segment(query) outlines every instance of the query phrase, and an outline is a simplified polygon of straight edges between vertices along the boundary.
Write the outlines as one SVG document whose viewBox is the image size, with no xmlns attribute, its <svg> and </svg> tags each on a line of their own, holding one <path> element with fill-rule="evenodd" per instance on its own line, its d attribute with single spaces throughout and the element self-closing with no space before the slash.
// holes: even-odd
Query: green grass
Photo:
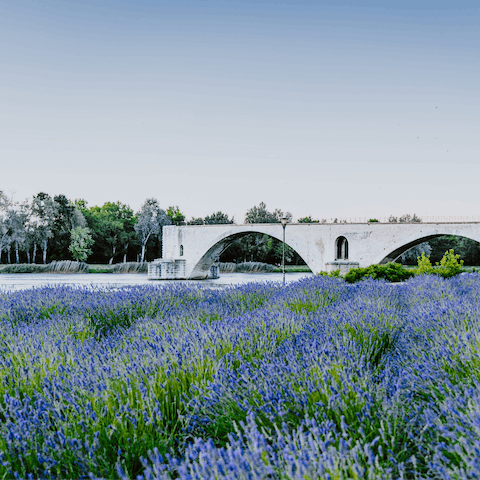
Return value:
<svg viewBox="0 0 480 480">
<path fill-rule="evenodd" d="M 302 272 L 306 272 L 311 273 L 311 269 L 306 265 L 286 265 L 285 268 L 286 273 Z M 275 273 L 281 273 L 282 271 L 282 267 L 274 267 L 276 268 L 272 271 Z"/>
</svg>

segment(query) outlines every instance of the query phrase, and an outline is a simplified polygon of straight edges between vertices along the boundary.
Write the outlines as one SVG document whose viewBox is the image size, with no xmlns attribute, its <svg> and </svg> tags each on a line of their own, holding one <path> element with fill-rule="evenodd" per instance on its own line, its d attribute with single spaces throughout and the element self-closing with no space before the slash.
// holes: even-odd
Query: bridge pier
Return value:
<svg viewBox="0 0 480 480">
<path fill-rule="evenodd" d="M 359 262 L 350 261 L 346 260 L 336 260 L 338 261 L 326 262 L 325 265 L 325 271 L 328 273 L 338 270 L 340 270 L 340 274 L 343 278 L 350 269 L 357 268 L 359 267 Z"/>
<path fill-rule="evenodd" d="M 186 260 L 182 259 L 161 259 L 156 259 L 152 262 L 148 264 L 148 274 L 147 278 L 150 280 L 184 280 L 189 278 L 186 274 Z M 209 273 L 206 278 L 211 279 L 219 278 L 219 266 L 214 264 L 210 266 Z"/>
</svg>

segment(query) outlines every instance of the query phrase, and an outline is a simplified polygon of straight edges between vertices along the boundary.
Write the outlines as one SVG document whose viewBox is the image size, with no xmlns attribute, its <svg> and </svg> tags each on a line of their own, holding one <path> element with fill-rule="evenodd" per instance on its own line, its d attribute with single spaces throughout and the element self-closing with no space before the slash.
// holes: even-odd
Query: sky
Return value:
<svg viewBox="0 0 480 480">
<path fill-rule="evenodd" d="M 317 1 L 137 0 L 18 0 L 0 3 L 0 189 L 21 201 L 42 191 L 85 199 L 90 206 L 118 200 L 138 210 L 146 198 L 156 197 L 163 209 L 176 204 L 187 218 L 205 216 L 221 209 L 241 223 L 247 210 L 263 201 L 271 211 L 277 208 L 291 212 L 295 218 L 374 217 L 412 213 L 419 215 L 480 215 L 480 4 L 476 1 Z"/>
</svg>

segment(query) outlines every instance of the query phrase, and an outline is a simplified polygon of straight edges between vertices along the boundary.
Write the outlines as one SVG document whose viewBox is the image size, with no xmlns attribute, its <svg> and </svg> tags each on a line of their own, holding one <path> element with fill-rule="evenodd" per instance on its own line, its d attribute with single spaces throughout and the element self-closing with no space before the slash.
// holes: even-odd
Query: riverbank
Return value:
<svg viewBox="0 0 480 480">
<path fill-rule="evenodd" d="M 148 273 L 148 262 L 130 262 L 115 264 L 89 264 L 85 263 L 66 260 L 52 262 L 48 264 L 12 264 L 0 265 L 0 274 L 38 274 L 61 273 L 102 274 Z M 282 268 L 277 266 L 258 262 L 245 262 L 243 263 L 219 263 L 220 273 L 282 273 Z M 305 265 L 286 265 L 285 269 L 287 273 L 311 273 L 311 270 Z"/>
<path fill-rule="evenodd" d="M 67 260 L 62 261 L 56 261 L 46 264 L 14 264 L 0 265 L 0 274 L 88 274 L 109 273 L 114 274 L 123 273 L 147 273 L 148 267 L 148 263 L 130 262 L 110 265 L 106 264 L 89 264 L 82 262 L 78 262 Z"/>
</svg>

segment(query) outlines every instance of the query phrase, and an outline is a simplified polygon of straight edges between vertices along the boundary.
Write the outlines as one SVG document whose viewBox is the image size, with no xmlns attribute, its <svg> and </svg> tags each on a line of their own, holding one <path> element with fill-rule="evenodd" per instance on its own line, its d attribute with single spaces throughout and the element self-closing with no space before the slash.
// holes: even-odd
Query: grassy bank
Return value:
<svg viewBox="0 0 480 480">
<path fill-rule="evenodd" d="M 14 264 L 0 265 L 0 274 L 40 273 L 129 273 L 147 273 L 148 267 L 147 263 L 132 262 L 110 265 L 106 264 L 102 265 L 100 264 L 88 265 L 87 263 L 65 260 L 67 261 L 55 261 L 48 264 Z"/>
<path fill-rule="evenodd" d="M 293 273 L 296 272 L 311 272 L 311 269 L 306 265 L 286 265 L 284 270 L 288 273 L 289 272 Z M 275 267 L 274 272 L 277 273 L 281 273 L 282 271 L 282 267 Z"/>
<path fill-rule="evenodd" d="M 89 273 L 89 267 L 87 263 L 65 260 L 67 261 L 55 261 L 48 264 L 16 264 L 0 265 L 0 274 L 37 273 Z"/>
</svg>

